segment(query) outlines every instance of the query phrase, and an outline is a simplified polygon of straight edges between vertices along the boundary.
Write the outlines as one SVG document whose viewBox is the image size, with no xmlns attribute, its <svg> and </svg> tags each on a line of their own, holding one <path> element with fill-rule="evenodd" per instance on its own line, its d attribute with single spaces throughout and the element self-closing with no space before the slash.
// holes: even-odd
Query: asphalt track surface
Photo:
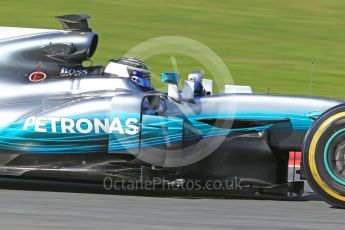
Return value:
<svg viewBox="0 0 345 230">
<path fill-rule="evenodd" d="M 159 197 L 99 194 L 91 193 L 79 193 L 65 192 L 0 189 L 0 229 L 36 229 L 84 229 L 198 229 L 309 229 L 344 229 L 345 223 L 345 210 L 332 208 L 327 204 L 315 197 L 301 201 L 262 200 L 244 199 L 189 198 L 179 197 Z"/>
</svg>

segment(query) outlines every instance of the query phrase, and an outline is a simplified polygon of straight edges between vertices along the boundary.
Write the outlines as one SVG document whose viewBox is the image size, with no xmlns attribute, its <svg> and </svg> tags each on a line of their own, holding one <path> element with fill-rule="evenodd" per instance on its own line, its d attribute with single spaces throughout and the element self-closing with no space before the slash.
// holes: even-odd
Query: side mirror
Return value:
<svg viewBox="0 0 345 230">
<path fill-rule="evenodd" d="M 175 72 L 169 73 L 164 73 L 163 71 L 162 76 L 162 82 L 168 84 L 173 84 L 178 85 L 180 78 L 179 73 L 173 73 Z"/>
<path fill-rule="evenodd" d="M 202 82 L 202 84 L 206 92 L 206 95 L 213 95 L 213 80 L 207 79 L 203 79 Z"/>
<path fill-rule="evenodd" d="M 181 101 L 181 97 L 180 93 L 178 89 L 178 84 L 180 77 L 178 73 L 162 73 L 162 82 L 168 84 L 168 96 L 174 100 L 179 102 Z"/>
</svg>

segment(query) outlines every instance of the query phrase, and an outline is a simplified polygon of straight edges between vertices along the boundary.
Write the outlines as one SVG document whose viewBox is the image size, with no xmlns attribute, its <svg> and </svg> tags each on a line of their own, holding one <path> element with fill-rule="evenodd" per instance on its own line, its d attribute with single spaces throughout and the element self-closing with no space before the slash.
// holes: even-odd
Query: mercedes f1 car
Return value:
<svg viewBox="0 0 345 230">
<path fill-rule="evenodd" d="M 65 29 L 58 30 L 0 27 L 0 177 L 84 182 L 102 181 L 109 176 L 118 180 L 146 182 L 159 178 L 162 186 L 169 184 L 182 187 L 185 183 L 198 181 L 203 185 L 208 181 L 226 182 L 239 180 L 241 189 L 236 191 L 235 187 L 221 189 L 225 193 L 240 193 L 256 195 L 267 194 L 282 194 L 296 197 L 303 193 L 303 183 L 306 179 L 313 189 L 332 205 L 345 208 L 345 101 L 326 98 L 255 94 L 247 86 L 226 85 L 224 93 L 214 94 L 211 80 L 203 79 L 203 73 L 199 71 L 190 74 L 180 91 L 178 87 L 179 77 L 178 73 L 162 73 L 162 81 L 168 85 L 168 92 L 159 92 L 151 85 L 149 68 L 143 62 L 131 57 L 112 59 L 107 66 L 84 66 L 83 62 L 90 60 L 96 50 L 99 36 L 88 27 L 88 15 L 67 15 L 57 17 Z M 298 158 L 302 151 L 302 159 Z"/>
</svg>

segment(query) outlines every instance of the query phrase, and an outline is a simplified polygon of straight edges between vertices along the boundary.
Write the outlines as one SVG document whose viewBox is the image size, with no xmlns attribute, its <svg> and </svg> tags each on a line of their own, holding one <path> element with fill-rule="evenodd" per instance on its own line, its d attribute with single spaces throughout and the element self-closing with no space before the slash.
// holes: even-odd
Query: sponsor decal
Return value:
<svg viewBox="0 0 345 230">
<path fill-rule="evenodd" d="M 113 119 L 105 118 L 93 118 L 95 119 L 82 118 L 75 120 L 65 117 L 37 117 L 33 116 L 28 118 L 27 118 L 23 126 L 22 130 L 32 130 L 35 132 L 48 133 L 46 132 L 57 133 L 79 133 L 83 134 L 96 133 L 115 133 L 133 135 L 137 134 L 139 130 L 138 119 L 136 118 L 128 118 L 124 121 L 121 122 L 120 117 L 114 117 Z"/>
<path fill-rule="evenodd" d="M 30 74 L 28 79 L 32 82 L 39 82 L 47 78 L 47 75 L 43 72 L 39 71 L 35 71 L 37 72 L 34 72 Z"/>
<path fill-rule="evenodd" d="M 62 67 L 60 72 L 60 76 L 65 77 L 77 77 L 84 76 L 88 74 L 88 70 L 86 69 L 76 69 L 64 67 Z"/>
</svg>

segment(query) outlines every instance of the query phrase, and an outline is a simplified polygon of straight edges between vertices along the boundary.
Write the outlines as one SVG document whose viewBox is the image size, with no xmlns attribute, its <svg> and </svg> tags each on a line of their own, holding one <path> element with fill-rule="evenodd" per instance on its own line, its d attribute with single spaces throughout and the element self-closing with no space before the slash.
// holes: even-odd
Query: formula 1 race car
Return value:
<svg viewBox="0 0 345 230">
<path fill-rule="evenodd" d="M 55 30 L 0 27 L 0 174 L 2 178 L 56 180 L 93 183 L 109 177 L 128 182 L 134 181 L 142 183 L 160 178 L 160 186 L 171 185 L 183 188 L 188 182 L 198 182 L 203 191 L 207 183 L 217 181 L 217 188 L 210 186 L 212 191 L 220 188 L 224 194 L 271 195 L 299 196 L 303 194 L 303 184 L 306 179 L 312 188 L 333 206 L 345 208 L 345 101 L 324 98 L 253 94 L 248 86 L 226 85 L 224 93 L 213 94 L 213 81 L 204 78 L 202 71 L 191 72 L 180 91 L 178 87 L 179 73 L 162 73 L 162 81 L 168 85 L 168 92 L 159 92 L 151 84 L 151 74 L 144 62 L 132 57 L 112 58 L 107 66 L 84 66 L 83 62 L 90 60 L 97 48 L 98 36 L 88 27 L 88 15 L 67 15 L 57 17 L 65 30 Z M 235 180 L 241 189 L 222 186 L 228 182 Z M 298 158 L 302 151 L 302 159 Z"/>
</svg>

